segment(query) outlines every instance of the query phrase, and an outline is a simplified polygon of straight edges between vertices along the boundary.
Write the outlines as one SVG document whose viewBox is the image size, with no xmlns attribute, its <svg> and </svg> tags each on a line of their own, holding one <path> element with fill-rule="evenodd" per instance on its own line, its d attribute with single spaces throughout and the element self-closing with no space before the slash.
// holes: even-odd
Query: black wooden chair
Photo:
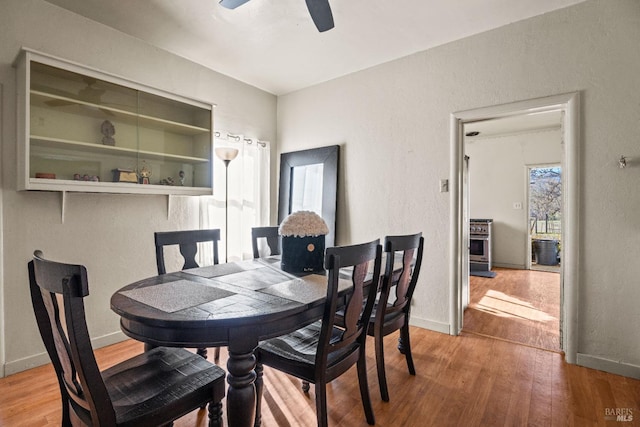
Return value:
<svg viewBox="0 0 640 427">
<path fill-rule="evenodd" d="M 154 236 L 155 238 L 156 258 L 158 274 L 162 275 L 167 273 L 165 263 L 164 248 L 167 246 L 173 246 L 178 245 L 181 254 L 184 260 L 182 270 L 200 267 L 195 259 L 198 252 L 198 243 L 211 242 L 213 253 L 213 264 L 218 264 L 219 260 L 218 243 L 220 239 L 220 229 L 204 229 L 200 230 L 192 230 L 161 232 L 155 232 Z M 206 359 L 207 357 L 207 348 L 198 348 L 197 353 Z M 216 346 L 214 354 L 214 361 L 218 362 L 220 353 L 220 348 Z"/>
<path fill-rule="evenodd" d="M 101 372 L 98 367 L 91 344 L 85 317 L 84 299 L 89 293 L 85 266 L 64 264 L 45 260 L 40 251 L 35 251 L 33 259 L 28 265 L 31 296 L 35 314 L 40 333 L 57 375 L 62 399 L 62 425 L 113 426 L 151 426 L 168 425 L 174 420 L 209 403 L 209 426 L 222 426 L 222 402 L 225 392 L 225 371 L 186 349 L 159 347 L 131 358 Z"/>
<path fill-rule="evenodd" d="M 368 328 L 368 335 L 375 337 L 375 352 L 379 386 L 382 400 L 389 401 L 384 362 L 383 337 L 399 330 L 400 334 L 398 349 L 405 355 L 409 373 L 415 376 L 415 370 L 411 351 L 409 331 L 409 323 L 411 302 L 421 267 L 424 244 L 422 233 L 412 235 L 390 236 L 385 237 L 384 248 L 386 255 L 386 265 L 384 274 L 381 279 L 381 289 Z"/>
<path fill-rule="evenodd" d="M 265 254 L 262 256 L 276 255 L 280 255 L 281 251 L 280 236 L 278 230 L 279 230 L 279 226 L 268 226 L 264 227 L 253 227 L 251 232 L 252 234 L 252 240 L 253 258 L 260 258 L 261 254 L 259 248 L 260 239 L 265 239 L 270 252 L 269 255 Z"/>
<path fill-rule="evenodd" d="M 322 427 L 327 426 L 326 384 L 344 373 L 356 363 L 357 367 L 360 391 L 367 422 L 373 426 L 375 421 L 368 388 L 365 351 L 368 324 L 373 308 L 381 266 L 381 247 L 378 240 L 372 242 L 358 245 L 327 248 L 325 256 L 325 267 L 328 277 L 327 296 L 321 320 L 286 335 L 261 342 L 256 351 L 257 360 L 256 371 L 257 375 L 256 384 L 257 396 L 256 425 L 260 425 L 263 365 L 267 365 L 308 382 L 315 384 L 317 424 Z M 345 323 L 341 328 L 335 324 L 336 311 L 344 301 Z M 340 278 L 340 268 L 353 267 L 350 278 Z M 348 286 L 343 291 L 338 291 L 339 281 Z M 368 275 L 371 261 L 373 264 L 373 275 Z M 366 289 L 365 284 L 375 283 Z"/>
</svg>

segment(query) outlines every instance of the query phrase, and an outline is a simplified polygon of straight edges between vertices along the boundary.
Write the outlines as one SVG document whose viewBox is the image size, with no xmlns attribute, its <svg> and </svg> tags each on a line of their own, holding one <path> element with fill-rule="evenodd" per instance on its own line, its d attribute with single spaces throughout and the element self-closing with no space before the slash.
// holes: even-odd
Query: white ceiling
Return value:
<svg viewBox="0 0 640 427">
<path fill-rule="evenodd" d="M 233 10 L 220 7 L 217 0 L 45 0 L 51 3 L 138 38 L 158 47 L 276 95 L 284 94 L 459 39 L 584 1 L 580 0 L 330 0 L 336 28 L 320 34 L 310 17 L 304 0 L 253 0 Z"/>
</svg>

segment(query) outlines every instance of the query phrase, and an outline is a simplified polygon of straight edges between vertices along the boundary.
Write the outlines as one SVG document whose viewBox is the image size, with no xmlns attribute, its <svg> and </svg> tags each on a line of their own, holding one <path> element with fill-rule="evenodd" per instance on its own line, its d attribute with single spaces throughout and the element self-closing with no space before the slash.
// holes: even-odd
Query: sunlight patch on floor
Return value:
<svg viewBox="0 0 640 427">
<path fill-rule="evenodd" d="M 498 291 L 490 290 L 480 299 L 478 303 L 473 305 L 474 309 L 502 317 L 511 317 L 520 318 L 533 321 L 542 322 L 556 321 L 555 317 L 541 310 L 536 308 L 530 303 L 508 295 Z"/>
<path fill-rule="evenodd" d="M 281 390 L 290 390 L 294 387 L 301 388 L 302 381 L 278 372 L 273 371 L 264 373 L 269 376 L 269 386 L 274 387 L 274 392 L 270 391 L 268 386 L 263 387 L 263 397 L 261 402 L 263 409 L 267 406 L 269 415 L 274 416 L 278 419 L 292 420 L 291 426 L 304 425 L 309 416 L 308 410 L 308 406 L 301 405 L 295 394 L 280 393 Z M 305 398 L 313 400 L 307 393 Z M 271 368 L 265 366 L 265 370 L 270 370 Z M 315 420 L 315 415 L 311 418 Z M 300 394 L 304 393 L 300 390 Z"/>
</svg>

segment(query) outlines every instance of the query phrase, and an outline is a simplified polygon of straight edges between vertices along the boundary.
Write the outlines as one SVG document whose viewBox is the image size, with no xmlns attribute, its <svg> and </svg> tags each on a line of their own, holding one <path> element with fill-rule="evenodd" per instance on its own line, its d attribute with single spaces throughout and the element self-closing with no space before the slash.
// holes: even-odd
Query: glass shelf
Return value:
<svg viewBox="0 0 640 427">
<path fill-rule="evenodd" d="M 33 90 L 31 90 L 31 105 L 41 107 L 46 107 L 46 102 L 59 101 L 70 104 L 59 107 L 64 111 L 87 116 L 99 117 L 111 116 L 117 121 L 130 124 L 135 124 L 145 127 L 165 130 L 171 132 L 187 135 L 196 135 L 209 133 L 210 129 L 190 125 L 171 121 L 136 113 L 118 109 L 110 106 L 95 104 L 83 101 Z"/>
</svg>

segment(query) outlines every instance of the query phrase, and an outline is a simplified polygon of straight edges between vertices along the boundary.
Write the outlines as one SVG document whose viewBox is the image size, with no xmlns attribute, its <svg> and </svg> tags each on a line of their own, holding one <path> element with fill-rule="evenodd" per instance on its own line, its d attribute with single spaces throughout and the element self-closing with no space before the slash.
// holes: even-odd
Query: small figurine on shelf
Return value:
<svg viewBox="0 0 640 427">
<path fill-rule="evenodd" d="M 152 174 L 151 170 L 147 167 L 145 162 L 143 160 L 143 165 L 139 173 L 140 181 L 141 184 L 150 184 L 150 177 Z"/>
<path fill-rule="evenodd" d="M 185 176 L 185 172 L 181 170 L 179 171 L 180 185 L 183 186 L 184 186 Z"/>
<path fill-rule="evenodd" d="M 103 135 L 102 141 L 103 145 L 115 146 L 115 139 L 112 137 L 115 133 L 115 128 L 113 124 L 108 120 L 104 120 L 101 125 L 101 132 Z"/>
</svg>

